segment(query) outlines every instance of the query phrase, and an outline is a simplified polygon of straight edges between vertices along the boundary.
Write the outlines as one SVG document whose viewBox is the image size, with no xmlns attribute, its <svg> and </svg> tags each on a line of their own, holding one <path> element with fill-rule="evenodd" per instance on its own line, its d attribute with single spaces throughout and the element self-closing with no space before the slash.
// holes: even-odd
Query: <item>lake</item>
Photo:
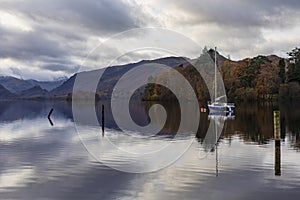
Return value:
<svg viewBox="0 0 300 200">
<path fill-rule="evenodd" d="M 109 101 L 99 102 L 96 107 L 98 120 L 101 121 L 101 104 L 105 105 L 105 131 L 103 135 L 100 127 L 84 124 L 86 133 L 99 132 L 98 138 L 110 138 L 129 151 L 136 149 L 141 149 L 158 144 L 166 144 L 170 142 L 176 147 L 177 141 L 186 139 L 191 140 L 191 144 L 181 157 L 171 164 L 156 171 L 148 173 L 128 173 L 113 169 L 124 165 L 124 158 L 112 153 L 101 152 L 103 162 L 99 162 L 87 149 L 87 145 L 82 143 L 83 139 L 74 123 L 72 112 L 72 104 L 67 102 L 3 101 L 0 105 L 0 199 L 7 199 L 39 200 L 62 199 L 196 199 L 273 199 L 300 199 L 300 109 L 299 104 L 293 103 L 274 105 L 269 104 L 259 105 L 237 105 L 235 118 L 225 118 L 223 129 L 217 144 L 216 148 L 205 148 L 205 140 L 208 128 L 213 119 L 209 118 L 207 113 L 200 113 L 199 131 L 180 137 L 175 137 L 180 121 L 180 111 L 176 103 L 164 103 L 168 114 L 167 121 L 162 130 L 144 143 L 139 140 L 128 139 L 135 134 L 125 137 L 113 118 Z M 138 125 L 147 125 L 149 121 L 148 111 L 152 104 L 145 102 L 131 102 L 130 109 L 132 118 Z M 279 148 L 275 146 L 273 118 L 273 110 L 279 110 L 281 118 L 281 140 Z M 51 108 L 55 109 L 51 117 L 53 126 L 49 122 L 47 118 L 48 113 Z M 139 165 L 139 169 L 148 169 L 146 165 Z M 154 165 L 161 163 L 150 163 Z"/>
</svg>

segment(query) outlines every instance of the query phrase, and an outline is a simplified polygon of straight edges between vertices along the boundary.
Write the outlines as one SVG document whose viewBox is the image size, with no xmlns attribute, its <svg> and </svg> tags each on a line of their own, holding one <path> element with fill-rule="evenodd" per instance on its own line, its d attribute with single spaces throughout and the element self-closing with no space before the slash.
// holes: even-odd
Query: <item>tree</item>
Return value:
<svg viewBox="0 0 300 200">
<path fill-rule="evenodd" d="M 285 75 L 286 77 L 285 72 L 285 59 L 283 58 L 281 58 L 278 64 L 279 70 L 279 75 L 278 73 L 280 80 L 281 83 L 285 83 Z"/>
<path fill-rule="evenodd" d="M 292 51 L 287 53 L 289 56 L 289 60 L 293 63 L 299 63 L 300 59 L 300 48 L 296 47 L 292 50 Z"/>
<path fill-rule="evenodd" d="M 289 58 L 288 72 L 287 74 L 288 78 L 288 82 L 296 82 L 300 83 L 300 48 L 295 47 L 297 48 L 294 49 L 290 52 L 288 52 Z"/>
<path fill-rule="evenodd" d="M 202 51 L 202 55 L 205 54 L 207 54 L 208 51 L 207 46 L 205 46 Z"/>
<path fill-rule="evenodd" d="M 266 62 L 270 62 L 267 57 L 263 56 L 258 56 L 254 58 L 253 58 L 250 62 L 246 67 L 242 69 L 242 76 L 241 76 L 238 78 L 241 84 L 241 86 L 246 88 L 247 87 L 254 88 L 256 84 L 255 79 L 257 76 L 259 72 L 261 64 L 265 63 Z"/>
<path fill-rule="evenodd" d="M 260 69 L 259 73 L 256 78 L 256 86 L 255 88 L 260 98 L 267 99 L 271 97 L 270 95 L 278 93 L 279 83 L 280 85 L 280 80 L 278 74 L 279 74 L 279 70 L 276 65 L 272 65 L 272 64 L 267 62 L 267 63 L 261 65 L 261 69 Z"/>
</svg>

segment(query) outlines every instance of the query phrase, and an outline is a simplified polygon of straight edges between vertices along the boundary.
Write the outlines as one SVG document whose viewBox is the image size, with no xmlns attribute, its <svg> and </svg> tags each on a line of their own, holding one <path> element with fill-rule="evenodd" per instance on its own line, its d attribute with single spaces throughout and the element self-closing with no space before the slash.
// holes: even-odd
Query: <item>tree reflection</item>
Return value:
<svg viewBox="0 0 300 200">
<path fill-rule="evenodd" d="M 300 108 L 296 102 L 292 103 L 270 104 L 259 105 L 261 104 L 242 104 L 236 106 L 236 116 L 234 120 L 226 120 L 223 128 L 221 137 L 227 138 L 230 143 L 232 137 L 238 136 L 240 138 L 246 143 L 259 145 L 268 143 L 269 141 L 274 139 L 273 116 L 273 109 L 280 110 L 281 116 L 281 139 L 291 141 L 291 146 L 300 152 Z M 44 116 L 46 121 L 50 108 L 54 108 L 55 114 L 52 119 L 55 120 L 56 115 L 72 120 L 72 104 L 64 101 L 58 102 L 17 101 L 15 102 L 1 102 L 0 107 L 0 123 L 2 122 L 13 121 L 26 118 L 34 118 L 38 116 Z M 148 124 L 150 120 L 148 114 L 149 109 L 153 104 L 158 103 L 162 104 L 165 108 L 168 114 L 167 120 L 159 134 L 168 134 L 172 135 L 176 134 L 181 121 L 179 102 L 142 102 L 138 100 L 131 100 L 129 108 L 132 119 L 138 124 L 142 126 Z M 111 112 L 110 101 L 101 101 L 96 104 L 97 115 L 100 123 L 101 121 L 101 105 L 105 104 L 105 127 L 114 129 L 118 129 L 115 123 Z M 202 142 L 205 137 L 209 126 L 208 113 L 200 113 L 200 118 L 198 130 L 195 134 L 199 142 Z M 192 113 L 195 108 L 192 108 L 188 111 Z M 155 123 L 161 123 L 158 119 Z M 82 109 L 84 110 L 84 105 Z M 192 118 L 188 120 L 193 120 Z"/>
</svg>

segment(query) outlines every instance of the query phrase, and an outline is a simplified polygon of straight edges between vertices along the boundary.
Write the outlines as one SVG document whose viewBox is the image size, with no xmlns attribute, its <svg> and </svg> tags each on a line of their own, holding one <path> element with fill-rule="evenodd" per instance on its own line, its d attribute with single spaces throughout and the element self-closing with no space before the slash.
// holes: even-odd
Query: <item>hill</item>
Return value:
<svg viewBox="0 0 300 200">
<path fill-rule="evenodd" d="M 213 84 L 207 86 L 197 70 L 194 69 L 193 63 L 197 62 L 201 70 L 215 72 L 210 68 L 206 68 L 207 64 L 214 62 L 215 52 L 217 55 L 217 60 L 218 68 L 222 75 L 227 97 L 231 102 L 244 101 L 255 101 L 259 100 L 266 101 L 271 101 L 281 99 L 300 99 L 300 49 L 296 48 L 288 54 L 289 58 L 281 58 L 275 55 L 261 55 L 251 58 L 247 58 L 237 61 L 231 61 L 212 49 L 206 51 L 204 60 L 200 60 L 201 56 L 195 59 L 190 59 L 182 57 L 168 57 L 151 60 L 143 60 L 139 62 L 109 67 L 87 72 L 82 72 L 78 73 L 91 73 L 103 71 L 103 74 L 97 88 L 97 95 L 102 99 L 106 99 L 111 98 L 112 91 L 120 78 L 128 71 L 144 64 L 149 64 L 150 69 L 152 64 L 162 64 L 171 67 L 181 73 L 190 84 L 194 90 L 197 98 L 201 101 L 207 102 L 210 98 L 207 87 L 212 87 Z M 38 98 L 66 99 L 71 100 L 74 83 L 78 74 L 75 74 L 66 80 L 48 81 L 24 80 L 8 76 L 4 77 L 0 77 L 0 99 L 15 98 L 29 99 Z M 167 101 L 175 99 L 175 95 L 166 88 L 156 84 L 150 84 L 139 88 L 134 97 L 139 97 L 146 101 L 157 100 Z M 121 92 L 117 96 L 122 97 L 127 94 L 126 89 L 135 84 L 135 80 L 139 80 L 143 77 L 131 77 L 132 81 L 122 85 Z M 168 71 L 157 75 L 157 77 L 147 77 L 155 80 L 164 79 L 167 74 L 169 78 L 170 73 Z M 89 85 L 90 79 L 82 80 L 82 85 Z M 183 89 L 182 94 L 186 96 Z"/>
<path fill-rule="evenodd" d="M 43 89 L 49 91 L 50 91 L 58 87 L 64 83 L 68 78 L 63 78 L 63 79 L 52 81 L 39 81 L 31 79 L 29 80 L 25 80 L 28 82 L 32 84 L 32 86 L 38 86 Z"/>
<path fill-rule="evenodd" d="M 1 77 L 0 78 L 0 84 L 10 91 L 11 92 L 16 94 L 35 86 L 28 82 L 29 81 L 24 80 L 9 76 L 3 76 Z"/>
<path fill-rule="evenodd" d="M 43 89 L 39 86 L 35 86 L 27 90 L 22 91 L 19 95 L 19 98 L 29 99 L 38 98 L 46 98 L 48 94 L 48 91 L 44 89 Z"/>
<path fill-rule="evenodd" d="M 300 59 L 294 58 L 285 59 L 274 55 L 265 56 L 261 55 L 252 58 L 248 58 L 238 61 L 234 61 L 227 59 L 217 52 L 217 58 L 218 68 L 222 75 L 227 96 L 230 102 L 247 101 L 276 101 L 279 99 L 296 99 L 300 98 Z M 199 101 L 208 102 L 210 98 L 206 85 L 192 65 L 184 64 L 185 67 L 179 66 L 173 67 L 187 79 L 194 90 Z M 157 84 L 146 86 L 142 99 L 147 101 L 158 100 L 168 101 L 174 99 L 175 97 L 168 89 Z M 214 61 L 215 51 L 211 49 L 207 52 Z M 154 78 L 163 79 L 165 75 L 161 74 Z M 299 56 L 300 54 L 293 53 L 294 56 Z"/>
<path fill-rule="evenodd" d="M 182 63 L 186 62 L 187 58 L 179 57 L 165 57 L 167 58 L 163 58 L 152 60 L 144 60 L 140 61 L 140 62 L 117 66 L 113 66 L 106 68 L 101 79 L 101 81 L 98 85 L 97 92 L 100 96 L 102 99 L 109 98 L 111 97 L 111 93 L 115 85 L 122 75 L 134 68 L 143 64 L 147 64 L 156 63 L 163 64 L 172 67 L 179 65 Z M 73 92 L 73 88 L 74 84 L 77 74 L 75 74 L 66 81 L 60 86 L 50 91 L 49 95 L 53 98 L 65 98 Z M 90 80 L 86 80 L 86 83 L 81 83 L 84 84 L 88 84 Z M 101 70 L 105 70 L 103 69 L 98 69 Z"/>
<path fill-rule="evenodd" d="M 15 98 L 18 96 L 12 93 L 0 84 L 0 98 L 3 99 L 10 99 Z"/>
<path fill-rule="evenodd" d="M 37 86 L 41 87 L 41 88 L 49 91 L 61 85 L 65 80 L 49 81 L 42 81 L 32 80 L 34 79 L 27 80 L 19 79 L 14 77 L 8 76 L 0 76 L 0 84 L 10 91 L 11 92 L 17 94 L 21 93 L 21 92 Z"/>
</svg>

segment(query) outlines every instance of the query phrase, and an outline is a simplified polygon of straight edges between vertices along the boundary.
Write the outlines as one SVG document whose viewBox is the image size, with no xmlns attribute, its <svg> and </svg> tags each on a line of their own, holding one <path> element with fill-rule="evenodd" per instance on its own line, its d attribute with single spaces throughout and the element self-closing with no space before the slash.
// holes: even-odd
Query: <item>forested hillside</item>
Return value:
<svg viewBox="0 0 300 200">
<path fill-rule="evenodd" d="M 296 48 L 289 52 L 288 53 L 288 58 L 281 58 L 275 55 L 264 56 L 260 55 L 253 58 L 248 58 L 238 61 L 233 61 L 229 59 L 225 59 L 217 52 L 218 68 L 222 75 L 228 100 L 233 102 L 246 101 L 267 101 L 288 100 L 292 100 L 300 98 L 300 48 Z M 208 101 L 210 98 L 208 91 L 204 82 L 200 76 L 191 64 L 185 64 L 174 68 L 182 74 L 190 83 L 200 101 Z M 153 84 L 146 87 L 142 100 L 161 100 L 165 101 L 174 100 L 175 97 L 168 89 L 157 84 Z M 207 51 L 214 61 L 214 50 Z M 151 78 L 162 79 L 166 73 L 160 75 L 157 77 L 149 77 Z"/>
</svg>

